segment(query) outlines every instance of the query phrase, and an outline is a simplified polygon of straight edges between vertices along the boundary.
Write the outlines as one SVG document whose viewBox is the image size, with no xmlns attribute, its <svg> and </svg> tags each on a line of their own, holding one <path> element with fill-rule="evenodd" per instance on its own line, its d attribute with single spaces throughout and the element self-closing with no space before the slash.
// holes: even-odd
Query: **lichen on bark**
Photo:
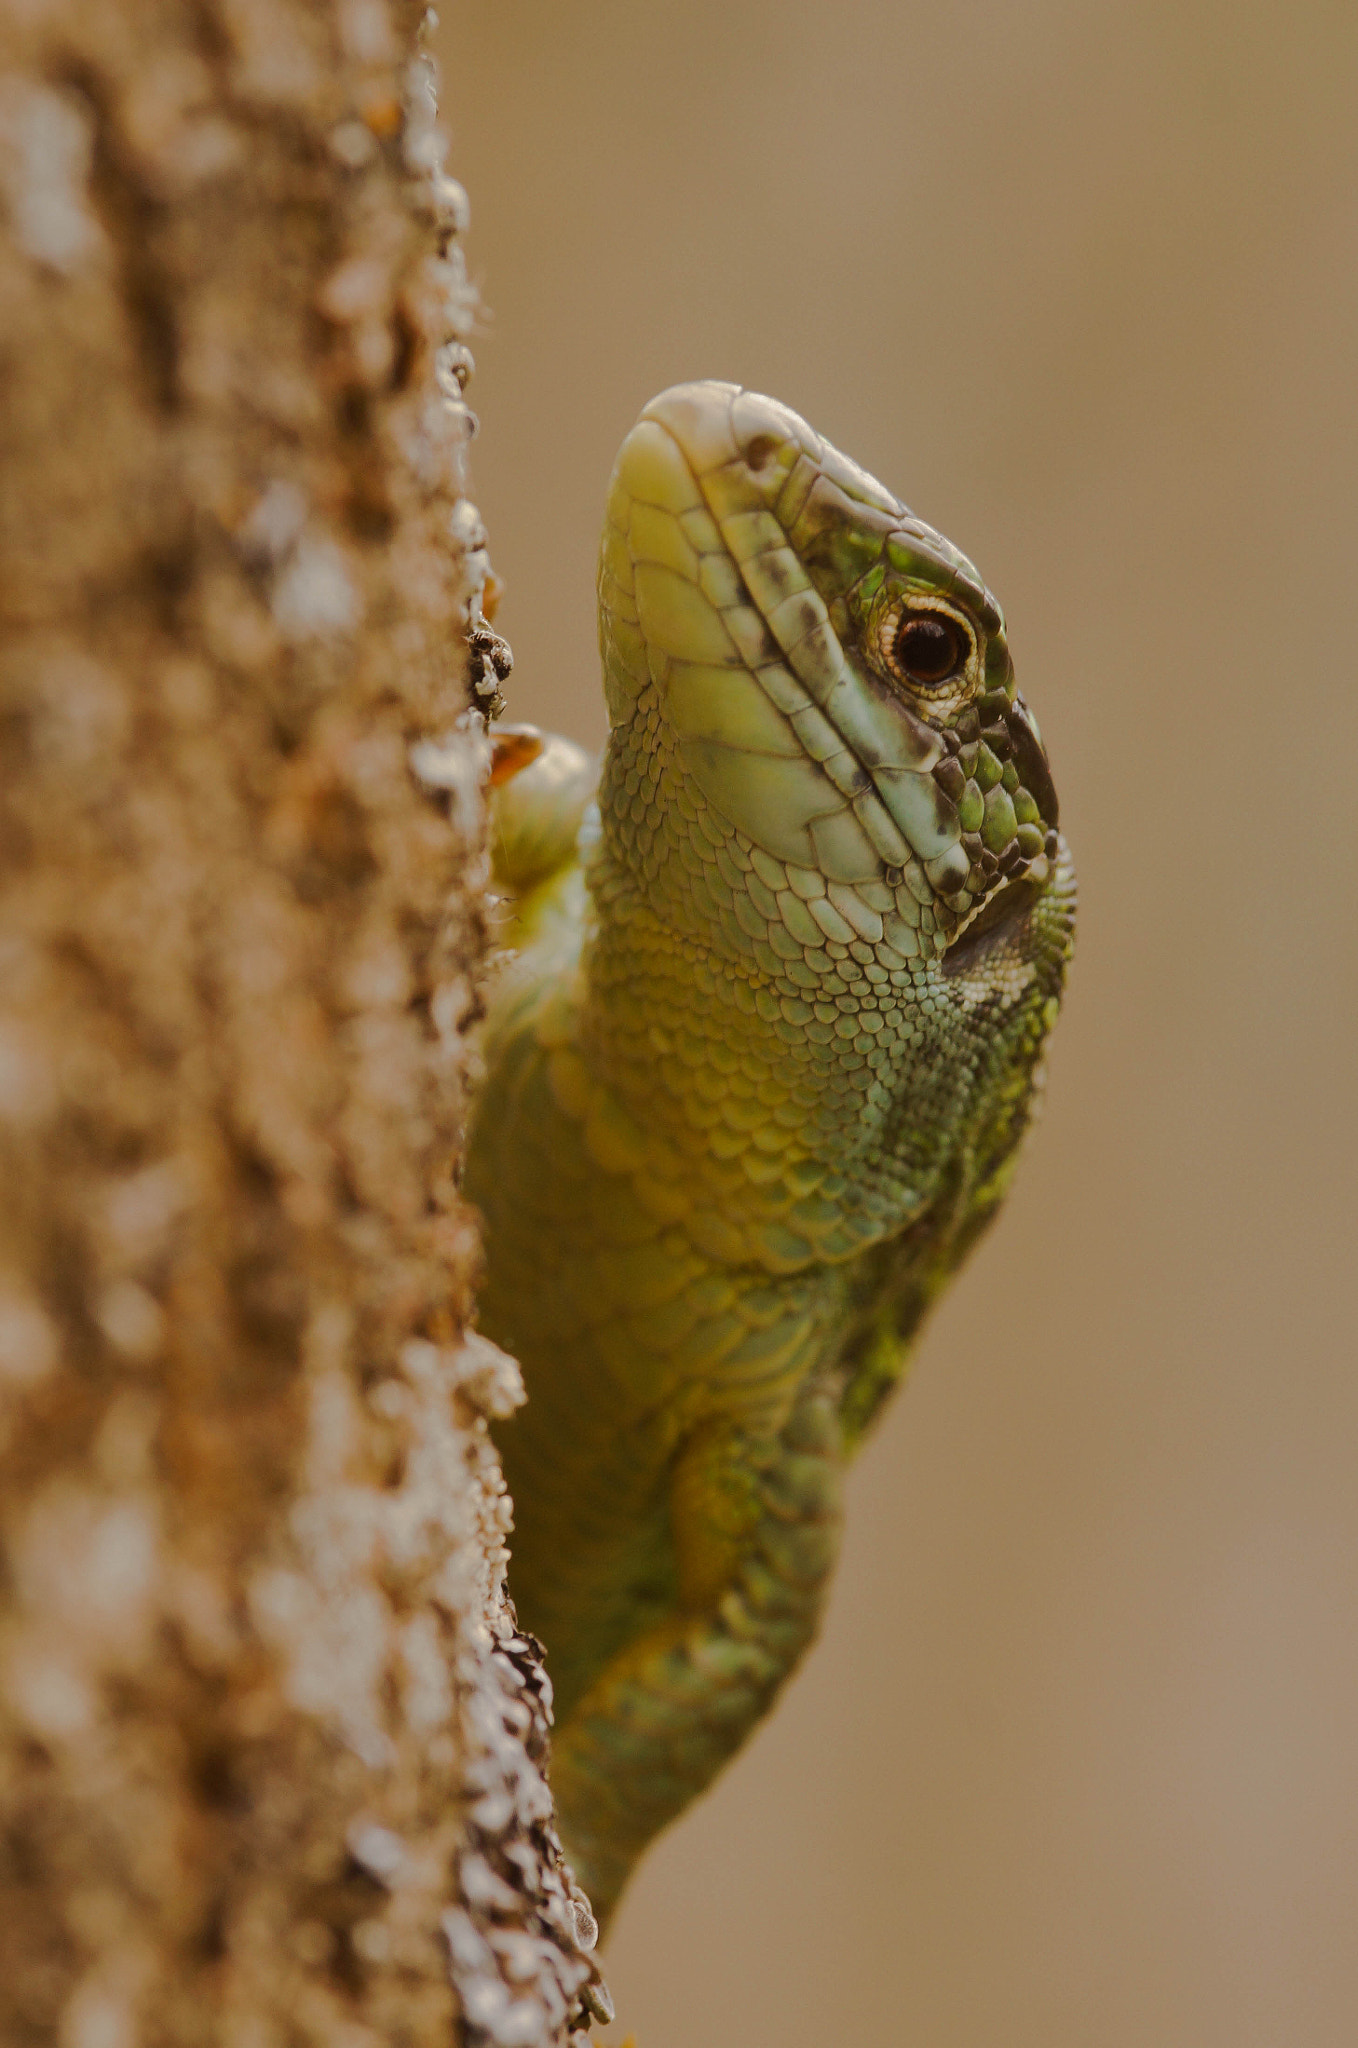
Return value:
<svg viewBox="0 0 1358 2048">
<path fill-rule="evenodd" d="M 542 1771 L 547 1701 L 534 1646 L 516 1633 L 502 1592 L 507 1505 L 485 1422 L 521 1397 L 515 1366 L 467 1329 L 478 1242 L 455 1182 L 484 928 L 483 713 L 495 707 L 506 656 L 486 618 L 494 581 L 465 474 L 473 294 L 460 252 L 467 200 L 447 173 L 416 6 L 380 0 L 22 0 L 0 25 L 0 1153 L 0 2037 L 72 2048 L 178 2044 L 551 2042 L 604 2009 L 584 1910 L 558 1858 Z"/>
</svg>

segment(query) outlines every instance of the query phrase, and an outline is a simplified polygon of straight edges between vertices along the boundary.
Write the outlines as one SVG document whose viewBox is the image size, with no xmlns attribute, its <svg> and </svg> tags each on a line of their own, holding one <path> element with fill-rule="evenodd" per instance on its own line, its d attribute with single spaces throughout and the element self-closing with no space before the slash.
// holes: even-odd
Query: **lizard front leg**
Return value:
<svg viewBox="0 0 1358 2048">
<path fill-rule="evenodd" d="M 680 1612 L 645 1632 L 616 1655 L 584 1695 L 555 1739 L 552 1776 L 566 1851 L 604 1926 L 632 1867 L 648 1841 L 704 1789 L 762 1716 L 816 1632 L 839 1538 L 842 1449 L 835 1397 L 824 1381 L 807 1381 L 780 1433 L 762 1438 L 735 1427 L 702 1428 L 683 1448 L 673 1468 L 670 1503 L 681 1595 Z"/>
</svg>

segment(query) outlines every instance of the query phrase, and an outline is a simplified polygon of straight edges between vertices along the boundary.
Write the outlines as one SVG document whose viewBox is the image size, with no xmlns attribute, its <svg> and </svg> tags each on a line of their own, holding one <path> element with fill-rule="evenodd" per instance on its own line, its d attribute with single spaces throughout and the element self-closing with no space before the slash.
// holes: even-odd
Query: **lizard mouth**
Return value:
<svg viewBox="0 0 1358 2048">
<path fill-rule="evenodd" d="M 952 977 L 967 971 L 993 950 L 1013 941 L 1046 888 L 1046 883 L 1026 878 L 1018 878 L 1007 883 L 980 908 L 947 947 L 941 963 L 944 976 Z"/>
</svg>

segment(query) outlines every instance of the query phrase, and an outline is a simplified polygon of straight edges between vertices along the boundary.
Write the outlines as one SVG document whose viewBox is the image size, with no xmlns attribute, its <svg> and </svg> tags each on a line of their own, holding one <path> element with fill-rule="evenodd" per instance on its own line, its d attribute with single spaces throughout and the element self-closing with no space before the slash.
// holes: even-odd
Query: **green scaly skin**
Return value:
<svg viewBox="0 0 1358 2048">
<path fill-rule="evenodd" d="M 731 385 L 678 386 L 650 404 L 620 450 L 610 490 L 599 577 L 600 638 L 611 731 L 598 785 L 580 751 L 557 739 L 497 794 L 497 870 L 517 914 L 487 1025 L 487 1074 L 470 1135 L 466 1185 L 487 1223 L 483 1328 L 523 1361 L 530 1401 L 498 1434 L 517 1514 L 511 1585 L 523 1622 L 547 1643 L 558 1708 L 552 1773 L 562 1834 L 577 1874 L 605 1922 L 644 1845 L 704 1787 L 763 1715 L 814 1634 L 836 1550 L 843 1464 L 899 1377 L 922 1316 L 997 1209 L 1032 1111 L 1073 938 L 1075 887 L 1045 753 L 1016 685 L 999 608 L 965 558 L 784 406 Z"/>
</svg>

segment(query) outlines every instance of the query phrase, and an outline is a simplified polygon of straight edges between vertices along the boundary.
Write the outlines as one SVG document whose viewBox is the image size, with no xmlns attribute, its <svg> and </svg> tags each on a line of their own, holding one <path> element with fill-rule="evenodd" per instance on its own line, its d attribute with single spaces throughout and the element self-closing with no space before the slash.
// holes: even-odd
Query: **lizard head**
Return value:
<svg viewBox="0 0 1358 2048">
<path fill-rule="evenodd" d="M 1040 902 L 1072 895 L 1054 784 L 1037 724 L 1017 687 L 1000 608 L 967 558 L 785 405 L 726 383 L 678 385 L 648 404 L 620 451 L 612 482 L 600 567 L 600 641 L 612 721 L 624 724 L 651 684 L 686 770 L 717 817 L 779 870 L 835 936 L 884 938 L 908 958 L 932 957 L 934 972 L 963 982 L 984 959 L 1026 935 Z M 1046 939 L 1065 960 L 1069 916 Z"/>
</svg>

